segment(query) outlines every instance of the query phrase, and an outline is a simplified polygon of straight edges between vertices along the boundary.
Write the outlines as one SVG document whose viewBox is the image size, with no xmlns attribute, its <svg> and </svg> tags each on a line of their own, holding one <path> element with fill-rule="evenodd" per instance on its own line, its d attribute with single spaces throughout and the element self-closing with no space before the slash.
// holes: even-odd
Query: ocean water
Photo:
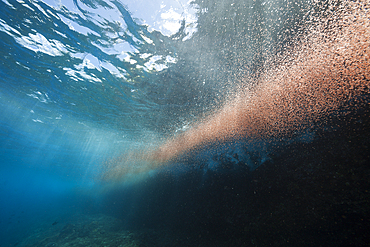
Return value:
<svg viewBox="0 0 370 247">
<path fill-rule="evenodd" d="M 42 0 L 0 0 L 0 246 L 369 246 L 370 242 L 370 121 L 369 103 L 370 69 L 370 6 L 366 1 L 248 0 L 192 1 Z"/>
</svg>

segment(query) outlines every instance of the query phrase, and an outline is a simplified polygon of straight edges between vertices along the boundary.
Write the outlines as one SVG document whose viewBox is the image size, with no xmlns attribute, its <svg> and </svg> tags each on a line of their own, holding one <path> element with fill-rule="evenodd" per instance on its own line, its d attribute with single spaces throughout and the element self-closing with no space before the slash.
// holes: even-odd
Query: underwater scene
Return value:
<svg viewBox="0 0 370 247">
<path fill-rule="evenodd" d="M 50 247 L 54 246 L 161 247 L 184 246 L 194 247 L 265 246 L 370 246 L 370 2 L 366 0 L 34 0 L 0 0 L 0 246 Z"/>
</svg>

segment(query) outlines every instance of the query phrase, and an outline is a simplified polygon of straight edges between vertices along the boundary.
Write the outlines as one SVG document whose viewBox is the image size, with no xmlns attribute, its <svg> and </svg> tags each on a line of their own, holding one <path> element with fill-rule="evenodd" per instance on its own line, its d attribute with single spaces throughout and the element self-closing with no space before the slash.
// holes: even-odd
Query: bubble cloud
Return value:
<svg viewBox="0 0 370 247">
<path fill-rule="evenodd" d="M 315 25 L 305 37 L 298 37 L 297 45 L 291 48 L 287 47 L 288 52 L 285 52 L 268 61 L 270 69 L 266 72 L 256 81 L 245 81 L 245 87 L 238 90 L 226 104 L 207 118 L 200 121 L 187 131 L 171 138 L 151 154 L 151 158 L 161 163 L 168 161 L 188 151 L 211 143 L 227 141 L 241 138 L 245 139 L 266 138 L 286 134 L 292 131 L 299 131 L 306 125 L 317 121 L 317 120 L 335 113 L 340 107 L 345 107 L 348 102 L 361 95 L 369 93 L 370 77 L 370 38 L 369 7 L 367 3 L 357 2 L 347 2 L 335 9 L 332 13 L 328 9 L 328 16 Z M 251 84 L 257 85 L 251 88 Z"/>
<path fill-rule="evenodd" d="M 119 178 L 125 177 L 129 174 L 136 174 L 146 172 L 158 168 L 183 155 L 208 145 L 239 140 L 266 140 L 270 138 L 282 137 L 291 133 L 302 131 L 309 126 L 331 116 L 338 114 L 340 109 L 350 110 L 350 102 L 362 101 L 364 95 L 369 95 L 370 77 L 370 26 L 369 3 L 361 2 L 346 1 L 338 5 L 332 4 L 318 20 L 313 17 L 312 23 L 307 25 L 307 32 L 303 35 L 296 37 L 295 41 L 287 42 L 282 52 L 265 62 L 265 69 L 258 78 L 245 76 L 241 78 L 241 85 L 235 90 L 224 104 L 182 133 L 172 136 L 155 147 L 139 151 L 135 150 L 126 153 L 108 165 L 108 172 L 104 175 L 106 179 Z"/>
</svg>

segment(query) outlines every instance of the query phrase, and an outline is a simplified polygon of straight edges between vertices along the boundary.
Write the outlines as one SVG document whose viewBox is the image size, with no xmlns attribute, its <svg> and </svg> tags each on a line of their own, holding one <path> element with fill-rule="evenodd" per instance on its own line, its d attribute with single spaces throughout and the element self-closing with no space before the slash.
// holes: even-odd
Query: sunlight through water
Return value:
<svg viewBox="0 0 370 247">
<path fill-rule="evenodd" d="M 152 0 L 0 0 L 0 199 L 0 246 L 252 246 L 340 246 L 367 246 L 369 219 L 369 165 L 370 9 L 369 1 L 351 0 Z"/>
</svg>

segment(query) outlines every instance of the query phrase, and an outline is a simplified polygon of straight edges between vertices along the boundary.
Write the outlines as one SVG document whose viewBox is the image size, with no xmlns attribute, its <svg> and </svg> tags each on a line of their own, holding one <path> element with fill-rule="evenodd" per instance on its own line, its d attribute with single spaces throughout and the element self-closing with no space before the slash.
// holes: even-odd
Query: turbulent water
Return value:
<svg viewBox="0 0 370 247">
<path fill-rule="evenodd" d="M 0 246 L 62 246 L 78 244 L 82 246 L 167 246 L 317 246 L 367 246 L 369 237 L 365 230 L 369 225 L 369 148 L 370 25 L 369 7 L 367 1 L 291 1 L 287 0 L 209 1 L 65 1 L 49 0 L 45 1 L 1 0 L 0 5 L 0 208 Z"/>
</svg>

